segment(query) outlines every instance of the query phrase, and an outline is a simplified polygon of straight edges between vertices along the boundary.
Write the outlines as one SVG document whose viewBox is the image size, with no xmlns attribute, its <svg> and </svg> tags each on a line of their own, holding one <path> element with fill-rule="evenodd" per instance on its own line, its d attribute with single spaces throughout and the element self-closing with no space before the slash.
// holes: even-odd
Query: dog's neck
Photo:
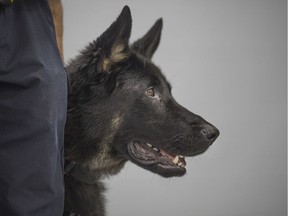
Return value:
<svg viewBox="0 0 288 216">
<path fill-rule="evenodd" d="M 118 161 L 114 159 L 113 161 L 106 160 L 106 162 L 108 162 L 106 166 L 102 165 L 106 163 L 102 160 L 100 164 L 98 159 L 96 159 L 83 164 L 78 164 L 74 162 L 69 161 L 65 161 L 65 175 L 70 175 L 82 183 L 88 184 L 92 185 L 97 183 L 98 180 L 104 177 L 105 177 L 119 173 L 122 168 L 123 168 L 126 161 L 124 160 L 118 160 Z"/>
</svg>

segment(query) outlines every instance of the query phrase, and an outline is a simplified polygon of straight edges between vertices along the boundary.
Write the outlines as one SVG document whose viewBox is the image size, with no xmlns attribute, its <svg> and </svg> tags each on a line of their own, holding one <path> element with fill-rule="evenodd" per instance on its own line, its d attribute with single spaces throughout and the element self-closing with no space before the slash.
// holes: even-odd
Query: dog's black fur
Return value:
<svg viewBox="0 0 288 216">
<path fill-rule="evenodd" d="M 65 208 L 70 211 L 77 212 L 82 216 L 102 216 L 106 214 L 103 204 L 103 197 L 104 185 L 99 181 L 101 177 L 118 173 L 123 167 L 125 162 L 129 160 L 143 168 L 165 177 L 178 176 L 184 175 L 186 162 L 182 156 L 192 156 L 204 152 L 215 140 L 219 134 L 218 130 L 199 116 L 192 113 L 177 103 L 171 95 L 171 87 L 157 66 L 152 63 L 151 59 L 159 44 L 162 26 L 162 19 L 158 20 L 145 36 L 131 45 L 128 42 L 130 36 L 132 21 L 129 7 L 125 6 L 117 20 L 95 41 L 89 44 L 78 57 L 71 61 L 67 68 L 72 86 L 72 93 L 69 97 L 68 115 L 65 134 L 65 155 L 67 160 L 78 164 L 72 170 L 70 174 L 65 175 L 66 194 Z"/>
</svg>

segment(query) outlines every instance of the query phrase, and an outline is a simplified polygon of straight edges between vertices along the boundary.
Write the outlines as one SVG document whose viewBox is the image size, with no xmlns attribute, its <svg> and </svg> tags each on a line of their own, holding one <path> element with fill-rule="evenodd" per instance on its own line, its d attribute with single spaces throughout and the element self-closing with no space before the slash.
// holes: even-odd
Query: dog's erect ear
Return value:
<svg viewBox="0 0 288 216">
<path fill-rule="evenodd" d="M 148 32 L 141 38 L 135 42 L 131 45 L 131 48 L 138 53 L 139 53 L 147 58 L 151 59 L 158 46 L 160 41 L 162 28 L 163 24 L 162 18 L 158 19 Z"/>
<path fill-rule="evenodd" d="M 103 71 L 108 71 L 113 64 L 118 63 L 123 61 L 129 57 L 129 48 L 128 44 L 131 32 L 132 22 L 131 13 L 129 7 L 125 6 L 117 19 L 97 40 L 97 47 L 101 50 L 101 54 L 100 69 Z"/>
</svg>

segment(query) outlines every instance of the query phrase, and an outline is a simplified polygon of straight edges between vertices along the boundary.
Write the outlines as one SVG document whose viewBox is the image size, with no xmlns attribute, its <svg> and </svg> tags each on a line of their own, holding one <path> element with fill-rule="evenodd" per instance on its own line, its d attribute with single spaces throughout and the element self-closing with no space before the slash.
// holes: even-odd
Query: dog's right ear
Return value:
<svg viewBox="0 0 288 216">
<path fill-rule="evenodd" d="M 162 28 L 163 24 L 163 21 L 160 17 L 145 35 L 141 38 L 135 42 L 131 45 L 131 49 L 135 51 L 140 54 L 149 59 L 151 59 L 157 48 L 160 42 Z"/>
<path fill-rule="evenodd" d="M 105 72 L 109 72 L 112 65 L 126 60 L 130 54 L 128 45 L 131 32 L 132 22 L 131 13 L 129 7 L 125 6 L 116 21 L 97 39 L 96 44 L 98 52 L 97 53 L 101 56 L 98 65 L 98 70 Z"/>
</svg>

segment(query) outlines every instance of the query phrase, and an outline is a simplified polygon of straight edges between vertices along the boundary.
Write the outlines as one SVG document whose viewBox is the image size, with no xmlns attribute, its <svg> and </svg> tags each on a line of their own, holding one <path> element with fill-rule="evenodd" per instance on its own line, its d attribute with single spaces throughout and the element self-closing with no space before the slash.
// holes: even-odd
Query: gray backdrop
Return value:
<svg viewBox="0 0 288 216">
<path fill-rule="evenodd" d="M 160 46 L 154 57 L 154 61 L 173 84 L 173 94 L 178 102 L 193 112 L 201 115 L 220 129 L 221 135 L 212 147 L 204 154 L 187 160 L 187 175 L 181 178 L 165 179 L 129 163 L 120 174 L 107 180 L 107 211 L 110 216 L 136 216 L 158 215 L 172 216 L 176 215 L 187 216 L 286 216 L 287 210 L 287 68 L 286 60 L 287 41 L 287 4 L 285 0 L 187 0 L 178 1 L 168 0 L 148 1 L 132 0 L 128 1 L 114 0 L 107 1 L 85 0 L 64 0 L 64 20 L 65 28 L 64 43 L 65 59 L 67 60 L 75 56 L 81 49 L 98 36 L 115 20 L 124 5 L 129 5 L 132 11 L 133 23 L 131 42 L 142 36 L 159 17 L 164 18 L 164 27 Z"/>
</svg>

